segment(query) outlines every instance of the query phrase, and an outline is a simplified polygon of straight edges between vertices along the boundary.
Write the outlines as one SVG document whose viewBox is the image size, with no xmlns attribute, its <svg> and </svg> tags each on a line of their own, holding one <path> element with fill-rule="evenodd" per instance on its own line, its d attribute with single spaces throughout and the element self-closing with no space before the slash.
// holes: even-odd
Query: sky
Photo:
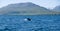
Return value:
<svg viewBox="0 0 60 31">
<path fill-rule="evenodd" d="M 40 6 L 42 6 L 49 9 L 52 9 L 57 6 L 60 5 L 60 0 L 0 0 L 0 8 L 1 8 L 8 5 L 9 4 L 13 4 L 26 2 L 31 2 Z"/>
</svg>

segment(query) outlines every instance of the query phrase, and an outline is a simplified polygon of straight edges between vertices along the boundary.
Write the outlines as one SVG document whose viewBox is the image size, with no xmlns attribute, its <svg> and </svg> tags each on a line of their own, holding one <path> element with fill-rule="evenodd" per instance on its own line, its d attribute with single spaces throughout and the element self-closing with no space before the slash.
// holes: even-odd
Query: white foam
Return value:
<svg viewBox="0 0 60 31">
<path fill-rule="evenodd" d="M 25 17 L 24 21 L 28 21 Z"/>
</svg>

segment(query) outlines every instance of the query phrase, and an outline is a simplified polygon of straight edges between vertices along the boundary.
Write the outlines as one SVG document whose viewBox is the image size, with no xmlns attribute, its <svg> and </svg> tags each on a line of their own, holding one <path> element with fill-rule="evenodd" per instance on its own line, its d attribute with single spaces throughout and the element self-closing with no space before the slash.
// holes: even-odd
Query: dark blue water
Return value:
<svg viewBox="0 0 60 31">
<path fill-rule="evenodd" d="M 18 15 L 0 15 L 0 31 L 60 31 L 60 15 L 30 15 L 32 16 L 28 15 L 26 16 Z M 23 20 L 26 18 L 30 18 L 31 20 L 32 21 L 27 21 Z"/>
</svg>

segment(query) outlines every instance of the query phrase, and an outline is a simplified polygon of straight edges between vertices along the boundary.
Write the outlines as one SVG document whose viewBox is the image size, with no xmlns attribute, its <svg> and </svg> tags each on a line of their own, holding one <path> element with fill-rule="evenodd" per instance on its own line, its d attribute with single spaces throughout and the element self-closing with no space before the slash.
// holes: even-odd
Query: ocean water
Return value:
<svg viewBox="0 0 60 31">
<path fill-rule="evenodd" d="M 22 15 L 0 15 L 0 31 L 60 31 L 60 15 L 24 15 L 26 16 Z M 25 18 L 30 18 L 31 20 L 32 21 L 27 21 L 23 19 L 27 19 Z"/>
</svg>

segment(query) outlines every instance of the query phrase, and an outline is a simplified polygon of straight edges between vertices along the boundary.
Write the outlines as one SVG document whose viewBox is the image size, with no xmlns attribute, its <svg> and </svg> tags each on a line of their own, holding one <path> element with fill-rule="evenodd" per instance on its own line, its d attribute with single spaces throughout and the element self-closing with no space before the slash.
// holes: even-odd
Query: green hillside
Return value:
<svg viewBox="0 0 60 31">
<path fill-rule="evenodd" d="M 30 2 L 26 2 L 28 3 L 23 3 L 11 4 L 0 9 L 0 14 L 5 15 L 35 15 L 48 14 L 59 14 L 59 12 L 50 11 L 50 10 L 43 7 L 37 5 Z"/>
</svg>

